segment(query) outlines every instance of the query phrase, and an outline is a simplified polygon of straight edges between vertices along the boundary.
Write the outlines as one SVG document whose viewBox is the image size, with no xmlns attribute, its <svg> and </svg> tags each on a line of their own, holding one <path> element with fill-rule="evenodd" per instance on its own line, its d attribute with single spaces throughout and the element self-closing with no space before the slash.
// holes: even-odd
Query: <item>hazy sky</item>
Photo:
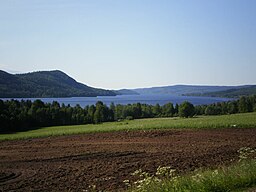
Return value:
<svg viewBox="0 0 256 192">
<path fill-rule="evenodd" d="M 256 0 L 110 0 L 0 0 L 0 69 L 13 73 L 19 73 L 35 71 L 59 69 L 81 82 L 91 86 L 111 89 L 145 87 L 181 84 L 226 85 L 256 84 Z"/>
</svg>

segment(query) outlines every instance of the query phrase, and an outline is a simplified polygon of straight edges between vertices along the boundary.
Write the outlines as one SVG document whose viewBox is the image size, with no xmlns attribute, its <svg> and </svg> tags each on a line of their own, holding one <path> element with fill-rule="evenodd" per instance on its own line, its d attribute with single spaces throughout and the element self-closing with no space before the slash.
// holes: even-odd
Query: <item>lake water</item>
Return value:
<svg viewBox="0 0 256 192">
<path fill-rule="evenodd" d="M 179 104 L 183 102 L 184 101 L 188 101 L 194 104 L 194 105 L 209 104 L 231 100 L 233 99 L 228 98 L 206 97 L 183 96 L 178 96 L 158 94 L 153 94 L 155 95 L 127 95 L 109 96 L 87 97 L 82 97 L 60 98 L 17 98 L 17 100 L 30 100 L 35 101 L 33 100 L 39 99 L 43 101 L 44 102 L 51 103 L 52 101 L 56 101 L 60 103 L 60 104 L 64 103 L 65 105 L 69 104 L 74 107 L 77 103 L 78 104 L 82 107 L 86 107 L 84 106 L 89 105 L 95 104 L 97 101 L 101 101 L 105 104 L 109 106 L 112 102 L 116 104 L 123 104 L 123 105 L 136 103 L 149 104 L 154 105 L 158 103 L 158 104 L 163 105 L 169 102 L 173 103 L 174 104 L 178 103 Z M 8 99 L 4 99 L 2 100 L 6 100 Z"/>
</svg>

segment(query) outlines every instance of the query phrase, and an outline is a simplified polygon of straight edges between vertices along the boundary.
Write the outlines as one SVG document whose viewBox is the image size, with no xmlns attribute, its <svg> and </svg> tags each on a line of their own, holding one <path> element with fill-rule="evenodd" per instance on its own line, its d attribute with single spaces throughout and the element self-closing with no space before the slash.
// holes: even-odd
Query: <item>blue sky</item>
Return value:
<svg viewBox="0 0 256 192">
<path fill-rule="evenodd" d="M 229 85 L 256 84 L 256 0 L 133 0 L 0 0 L 0 69 L 15 73 L 59 69 L 81 82 L 91 86 L 112 89 L 146 87 L 181 84 L 212 85 Z"/>
</svg>

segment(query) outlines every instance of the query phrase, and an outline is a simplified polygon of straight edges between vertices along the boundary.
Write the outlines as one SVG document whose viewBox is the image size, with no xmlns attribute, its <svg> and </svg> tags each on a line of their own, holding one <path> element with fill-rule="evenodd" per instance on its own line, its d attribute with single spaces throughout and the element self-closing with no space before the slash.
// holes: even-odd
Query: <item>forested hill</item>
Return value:
<svg viewBox="0 0 256 192">
<path fill-rule="evenodd" d="M 118 95 L 138 95 L 140 94 L 132 90 L 126 89 L 121 89 L 119 90 L 112 90 Z"/>
<path fill-rule="evenodd" d="M 255 95 L 256 93 L 256 85 L 250 85 L 252 86 L 248 86 L 240 88 L 236 88 L 223 91 L 212 92 L 206 93 L 200 95 L 196 94 L 194 95 L 202 96 L 219 97 L 225 97 L 234 98 L 244 96 Z"/>
<path fill-rule="evenodd" d="M 0 70 L 0 98 L 18 98 L 22 97 L 27 98 L 32 97 L 30 98 L 37 97 L 67 97 L 104 96 L 112 96 L 117 95 L 113 91 L 93 88 L 78 82 L 63 72 L 58 70 L 52 71 L 45 71 L 35 72 L 23 74 L 10 74 L 4 71 Z"/>
<path fill-rule="evenodd" d="M 215 92 L 224 91 L 232 89 L 236 89 L 244 87 L 246 87 L 246 85 L 244 86 L 214 86 L 188 85 L 176 85 L 172 86 L 156 87 L 148 88 L 144 88 L 134 89 L 132 90 L 140 94 L 162 94 L 181 95 L 197 95 L 203 96 L 204 93 Z"/>
</svg>

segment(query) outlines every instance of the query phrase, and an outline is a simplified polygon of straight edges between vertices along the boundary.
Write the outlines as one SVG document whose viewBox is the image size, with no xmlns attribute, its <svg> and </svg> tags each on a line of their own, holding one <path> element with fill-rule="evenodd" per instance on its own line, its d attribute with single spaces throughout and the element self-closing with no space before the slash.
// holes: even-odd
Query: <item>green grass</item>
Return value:
<svg viewBox="0 0 256 192">
<path fill-rule="evenodd" d="M 184 119 L 175 117 L 176 118 L 160 118 L 142 119 L 127 121 L 116 122 L 112 122 L 104 123 L 96 125 L 91 124 L 87 125 L 61 126 L 51 127 L 47 127 L 29 131 L 24 132 L 20 132 L 12 134 L 0 134 L 0 140 L 9 140 L 22 139 L 43 137 L 65 135 L 100 132 L 120 131 L 124 130 L 128 131 L 133 130 L 138 130 L 161 129 L 173 129 L 212 128 L 230 128 L 234 127 L 243 128 L 256 128 L 256 112 L 250 113 L 218 116 L 201 116 L 193 118 Z"/>
<path fill-rule="evenodd" d="M 224 167 L 214 170 L 198 171 L 188 175 L 178 177 L 174 177 L 169 179 L 163 180 L 158 180 L 147 177 L 140 186 L 136 186 L 128 191 L 135 191 L 142 192 L 140 191 L 155 192 L 160 192 L 164 191 L 173 192 L 188 192 L 192 191 L 203 192 L 211 192 L 246 191 L 250 188 L 256 186 L 256 160 L 251 160 L 243 161 L 228 167 Z"/>
<path fill-rule="evenodd" d="M 237 151 L 239 154 L 239 161 L 229 166 L 221 166 L 214 170 L 204 169 L 194 171 L 185 175 L 177 175 L 176 170 L 171 168 L 171 166 L 163 167 L 158 167 L 155 174 L 150 174 L 140 169 L 131 174 L 140 179 L 133 182 L 126 180 L 123 182 L 129 187 L 127 191 L 140 192 L 160 192 L 164 191 L 173 192 L 188 192 L 192 191 L 203 192 L 231 192 L 229 191 L 237 192 L 255 190 L 256 188 L 256 148 L 242 147 Z"/>
</svg>

